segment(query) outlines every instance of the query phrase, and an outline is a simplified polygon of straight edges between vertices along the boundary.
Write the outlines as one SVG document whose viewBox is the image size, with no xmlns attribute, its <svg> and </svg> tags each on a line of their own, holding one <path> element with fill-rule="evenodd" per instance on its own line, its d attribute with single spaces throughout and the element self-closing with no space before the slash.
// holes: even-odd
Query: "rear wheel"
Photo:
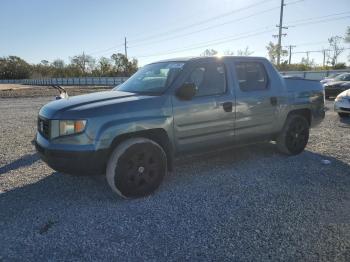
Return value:
<svg viewBox="0 0 350 262">
<path fill-rule="evenodd" d="M 309 136 L 309 124 L 306 118 L 300 115 L 290 115 L 287 119 L 283 129 L 276 141 L 279 150 L 283 153 L 290 155 L 295 155 L 301 153 L 305 148 L 308 142 Z"/>
<path fill-rule="evenodd" d="M 343 113 L 339 112 L 338 114 L 340 118 L 341 116 L 341 118 L 349 116 L 349 114 L 345 113 Z"/>
<path fill-rule="evenodd" d="M 126 140 L 117 146 L 111 155 L 107 165 L 106 174 L 108 183 L 112 190 L 121 196 L 127 198 L 143 197 L 150 194 L 158 188 L 162 181 L 167 171 L 167 160 L 166 155 L 162 147 L 152 140 L 144 138 L 133 138 Z"/>
</svg>

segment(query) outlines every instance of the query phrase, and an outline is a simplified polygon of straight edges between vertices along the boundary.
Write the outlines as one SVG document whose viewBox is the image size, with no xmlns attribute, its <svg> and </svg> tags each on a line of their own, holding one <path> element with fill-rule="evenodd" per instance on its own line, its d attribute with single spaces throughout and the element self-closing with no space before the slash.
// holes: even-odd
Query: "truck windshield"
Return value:
<svg viewBox="0 0 350 262">
<path fill-rule="evenodd" d="M 112 90 L 115 90 L 135 93 L 154 94 L 159 94 L 165 91 L 166 89 L 173 81 L 182 69 L 184 64 L 185 63 L 179 62 L 161 62 L 147 65 L 143 67 L 139 70 L 131 77 L 125 82 L 117 87 Z"/>
</svg>

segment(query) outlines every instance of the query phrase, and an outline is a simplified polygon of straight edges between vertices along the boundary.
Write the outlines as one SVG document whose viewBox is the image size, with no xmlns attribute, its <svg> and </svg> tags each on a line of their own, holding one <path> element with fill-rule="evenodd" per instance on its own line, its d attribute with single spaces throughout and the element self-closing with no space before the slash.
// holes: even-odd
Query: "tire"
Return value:
<svg viewBox="0 0 350 262">
<path fill-rule="evenodd" d="M 282 131 L 279 135 L 276 141 L 277 146 L 280 151 L 285 154 L 290 155 L 296 155 L 302 153 L 305 148 L 308 142 L 309 136 L 309 131 L 310 127 L 308 122 L 304 116 L 298 115 L 290 115 L 287 119 L 284 126 Z"/>
<path fill-rule="evenodd" d="M 342 113 L 340 112 L 338 113 L 339 117 L 343 118 L 346 117 L 347 117 L 350 115 L 346 113 Z"/>
<path fill-rule="evenodd" d="M 124 141 L 115 148 L 108 161 L 106 172 L 107 182 L 113 191 L 122 197 L 127 198 L 134 198 L 147 196 L 156 190 L 161 183 L 167 171 L 167 160 L 166 155 L 162 147 L 152 140 L 144 138 L 132 138 Z"/>
</svg>

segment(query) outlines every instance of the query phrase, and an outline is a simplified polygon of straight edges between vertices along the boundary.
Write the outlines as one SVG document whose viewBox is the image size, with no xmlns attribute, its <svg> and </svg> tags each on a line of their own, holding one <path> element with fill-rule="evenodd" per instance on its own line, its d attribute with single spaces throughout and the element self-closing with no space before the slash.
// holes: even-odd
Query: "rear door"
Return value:
<svg viewBox="0 0 350 262">
<path fill-rule="evenodd" d="M 186 82 L 190 82 L 195 84 L 197 88 L 197 93 L 193 99 L 189 101 L 181 100 L 174 95 L 173 100 L 174 126 L 174 133 L 176 146 L 178 151 L 190 151 L 196 149 L 225 144 L 233 141 L 234 109 L 234 97 L 227 84 L 227 74 L 225 64 L 219 62 L 199 62 L 195 63 L 187 70 L 188 72 L 181 84 Z"/>
<path fill-rule="evenodd" d="M 236 84 L 236 110 L 235 133 L 236 140 L 240 141 L 245 140 L 258 139 L 262 137 L 267 136 L 275 132 L 275 123 L 277 112 L 278 99 L 274 85 L 272 85 L 267 72 L 265 62 L 264 60 L 243 60 L 237 59 L 234 63 L 233 73 Z"/>
</svg>

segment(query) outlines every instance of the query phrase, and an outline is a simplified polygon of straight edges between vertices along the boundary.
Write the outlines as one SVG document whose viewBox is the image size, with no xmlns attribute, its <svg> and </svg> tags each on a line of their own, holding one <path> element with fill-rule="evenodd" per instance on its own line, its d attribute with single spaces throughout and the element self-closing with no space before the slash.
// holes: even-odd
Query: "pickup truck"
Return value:
<svg viewBox="0 0 350 262">
<path fill-rule="evenodd" d="M 202 152 L 216 148 L 266 141 L 275 141 L 277 148 L 286 155 L 296 155 L 303 151 L 308 141 L 310 128 L 320 123 L 325 116 L 324 105 L 324 90 L 321 84 L 316 81 L 288 78 L 284 79 L 267 59 L 256 57 L 243 57 L 225 56 L 223 57 L 203 57 L 165 60 L 144 66 L 125 82 L 112 90 L 71 97 L 50 102 L 41 108 L 38 118 L 38 130 L 35 141 L 37 150 L 42 160 L 55 170 L 65 173 L 78 174 L 106 174 L 108 184 L 114 192 L 125 198 L 143 197 L 150 194 L 157 189 L 166 173 L 172 170 L 175 157 L 190 152 Z"/>
</svg>

